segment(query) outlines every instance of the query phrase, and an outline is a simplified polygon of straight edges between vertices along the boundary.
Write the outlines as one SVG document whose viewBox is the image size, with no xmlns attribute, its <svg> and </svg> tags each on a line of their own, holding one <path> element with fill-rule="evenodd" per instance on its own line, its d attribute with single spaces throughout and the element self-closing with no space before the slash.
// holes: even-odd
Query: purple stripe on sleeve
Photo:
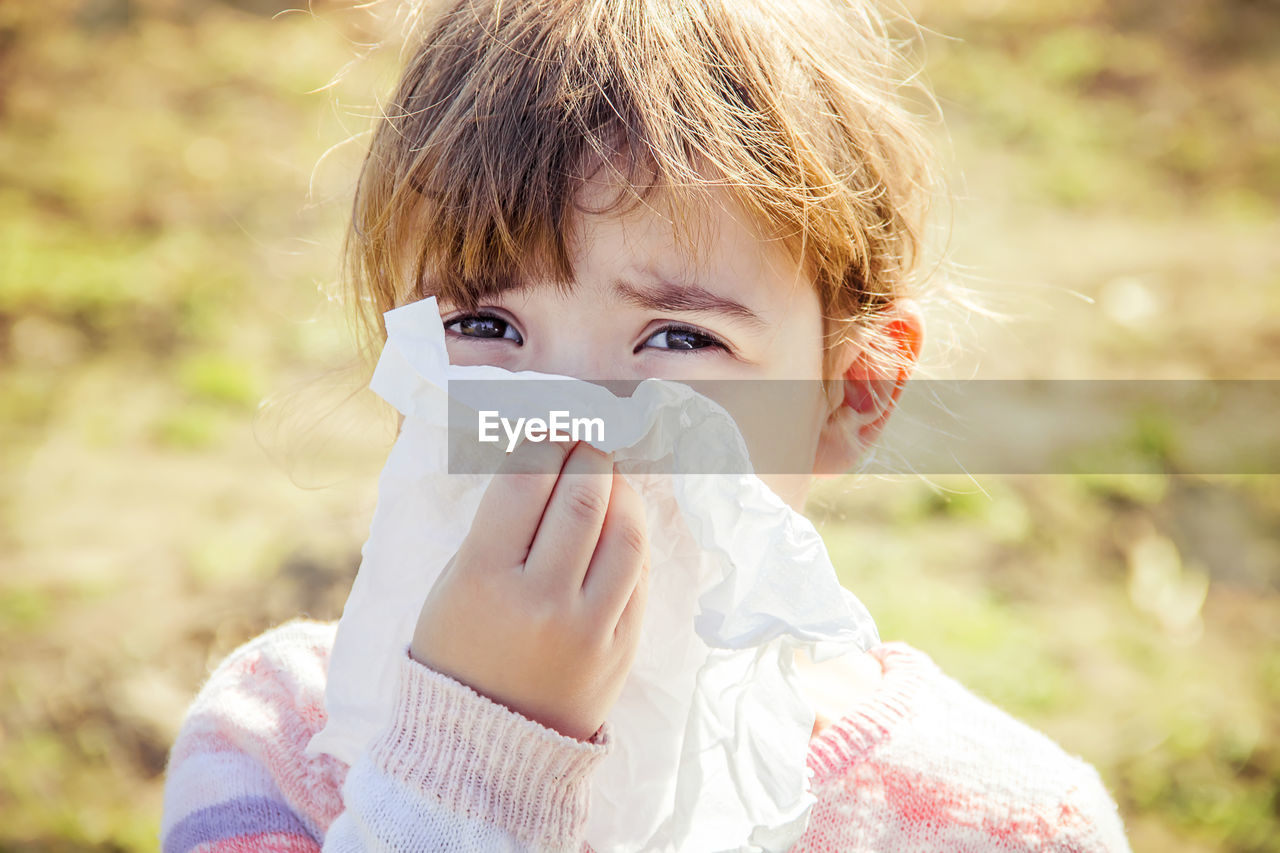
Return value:
<svg viewBox="0 0 1280 853">
<path fill-rule="evenodd" d="M 164 853 L 184 853 L 201 844 L 247 835 L 276 832 L 296 834 L 318 841 L 295 814 L 281 801 L 265 797 L 242 797 L 202 809 L 187 816 L 177 823 L 165 839 L 163 849 Z"/>
</svg>

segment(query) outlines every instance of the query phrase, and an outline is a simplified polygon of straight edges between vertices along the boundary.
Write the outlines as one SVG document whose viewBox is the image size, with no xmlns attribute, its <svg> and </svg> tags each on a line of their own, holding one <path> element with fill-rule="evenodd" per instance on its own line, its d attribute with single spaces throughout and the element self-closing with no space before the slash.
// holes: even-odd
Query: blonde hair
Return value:
<svg viewBox="0 0 1280 853">
<path fill-rule="evenodd" d="M 366 330 L 378 342 L 385 336 L 381 312 L 431 294 L 464 306 L 535 279 L 571 287 L 574 273 L 566 244 L 580 187 L 602 164 L 618 170 L 635 202 L 658 190 L 678 201 L 714 186 L 727 188 L 747 212 L 790 247 L 813 279 L 826 319 L 827 351 L 912 288 L 933 184 L 932 158 L 918 119 L 904 105 L 899 46 L 870 4 L 854 0 L 456 0 L 420 16 L 397 92 L 379 120 L 358 183 L 345 250 L 347 279 Z"/>
</svg>

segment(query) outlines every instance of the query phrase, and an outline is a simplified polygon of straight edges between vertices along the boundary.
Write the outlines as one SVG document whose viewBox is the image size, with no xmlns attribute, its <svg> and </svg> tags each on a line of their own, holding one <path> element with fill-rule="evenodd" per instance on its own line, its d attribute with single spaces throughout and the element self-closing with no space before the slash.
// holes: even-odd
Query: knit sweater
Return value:
<svg viewBox="0 0 1280 853">
<path fill-rule="evenodd" d="M 263 634 L 231 654 L 213 673 L 192 705 L 169 758 L 161 834 L 164 853 L 471 850 L 475 851 L 588 850 L 583 840 L 592 770 L 611 747 L 607 725 L 588 743 L 566 738 L 405 657 L 400 664 L 397 706 L 393 721 L 352 767 L 328 755 L 306 756 L 307 742 L 323 726 L 326 674 L 335 625 L 294 621 Z M 882 683 L 811 739 L 807 760 L 816 805 L 795 851 L 1077 851 L 1128 851 L 1115 805 L 1092 767 L 944 676 L 926 655 L 902 643 L 888 643 L 871 650 L 883 669 Z"/>
</svg>

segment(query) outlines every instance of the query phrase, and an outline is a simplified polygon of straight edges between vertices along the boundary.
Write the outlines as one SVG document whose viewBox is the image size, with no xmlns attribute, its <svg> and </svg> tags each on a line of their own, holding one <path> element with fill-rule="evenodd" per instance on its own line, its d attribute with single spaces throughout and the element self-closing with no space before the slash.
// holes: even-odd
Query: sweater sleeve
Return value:
<svg viewBox="0 0 1280 853">
<path fill-rule="evenodd" d="M 314 623 L 292 623 L 263 635 L 234 652 L 212 675 L 192 705 L 169 758 L 161 833 L 163 853 L 202 853 L 360 851 L 426 849 L 539 851 L 582 848 L 590 773 L 607 752 L 607 730 L 586 743 L 564 737 L 482 697 L 466 687 L 405 657 L 400 665 L 397 704 L 392 723 L 351 768 L 331 756 L 307 756 L 306 745 L 324 723 L 323 694 L 333 627 Z"/>
<path fill-rule="evenodd" d="M 587 813 L 590 772 L 607 751 L 604 730 L 588 743 L 560 735 L 489 700 L 456 681 L 414 662 L 406 654 L 400 666 L 400 699 L 394 720 L 373 746 L 351 769 L 343 789 L 347 810 L 335 820 L 326 837 L 324 851 L 415 850 L 529 851 L 581 849 Z"/>
</svg>

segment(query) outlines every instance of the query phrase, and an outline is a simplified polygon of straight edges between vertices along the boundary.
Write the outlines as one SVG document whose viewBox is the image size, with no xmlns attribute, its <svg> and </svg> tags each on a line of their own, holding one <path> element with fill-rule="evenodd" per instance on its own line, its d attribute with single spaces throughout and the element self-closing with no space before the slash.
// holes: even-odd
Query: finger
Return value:
<svg viewBox="0 0 1280 853">
<path fill-rule="evenodd" d="M 628 646 L 632 655 L 637 645 L 649 592 L 651 569 L 650 561 L 646 559 L 641 566 L 635 586 L 618 621 L 614 634 L 615 642 Z"/>
<path fill-rule="evenodd" d="M 609 503 L 598 544 L 591 559 L 583 585 L 583 594 L 590 610 L 611 631 L 615 628 L 635 588 L 643 564 L 648 560 L 648 543 L 646 517 L 642 500 L 621 474 L 614 473 Z"/>
<path fill-rule="evenodd" d="M 531 545 L 571 446 L 561 442 L 538 443 L 522 441 L 498 470 L 482 496 L 470 530 L 460 550 L 466 553 L 468 565 L 473 561 L 481 565 L 517 566 L 527 561 Z"/>
<path fill-rule="evenodd" d="M 598 540 L 608 505 L 612 483 L 612 458 L 584 442 L 579 442 L 571 450 L 560 473 L 532 542 L 526 564 L 526 573 L 544 580 L 556 587 L 579 591 Z"/>
</svg>

